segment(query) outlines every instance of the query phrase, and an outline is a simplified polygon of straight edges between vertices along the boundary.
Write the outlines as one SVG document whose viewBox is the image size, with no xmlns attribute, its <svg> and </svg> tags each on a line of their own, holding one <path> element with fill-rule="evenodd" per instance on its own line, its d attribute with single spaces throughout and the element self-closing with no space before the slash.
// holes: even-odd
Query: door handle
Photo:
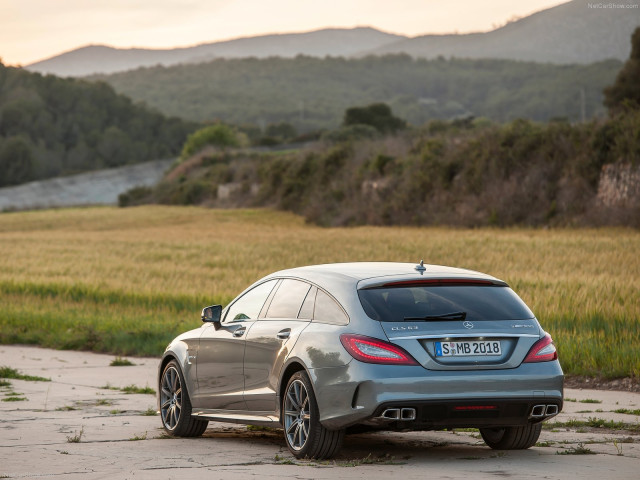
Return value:
<svg viewBox="0 0 640 480">
<path fill-rule="evenodd" d="M 237 329 L 233 332 L 233 336 L 236 337 L 241 337 L 244 333 L 246 331 L 246 327 L 242 327 Z"/>
<path fill-rule="evenodd" d="M 277 333 L 277 338 L 282 339 L 286 339 L 290 336 L 291 330 L 289 329 L 284 329 Z"/>
</svg>

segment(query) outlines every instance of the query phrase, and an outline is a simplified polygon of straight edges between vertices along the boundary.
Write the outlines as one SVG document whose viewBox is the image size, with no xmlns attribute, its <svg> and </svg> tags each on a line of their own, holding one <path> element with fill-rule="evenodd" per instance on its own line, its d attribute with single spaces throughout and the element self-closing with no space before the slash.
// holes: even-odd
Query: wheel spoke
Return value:
<svg viewBox="0 0 640 480">
<path fill-rule="evenodd" d="M 306 427 L 304 422 L 300 422 L 300 446 L 303 446 L 305 443 L 308 435 L 308 431 Z"/>
<path fill-rule="evenodd" d="M 292 407 L 297 410 L 300 408 L 296 401 L 293 397 L 290 391 L 288 392 L 287 393 L 287 398 L 288 398 L 290 402 Z"/>
</svg>

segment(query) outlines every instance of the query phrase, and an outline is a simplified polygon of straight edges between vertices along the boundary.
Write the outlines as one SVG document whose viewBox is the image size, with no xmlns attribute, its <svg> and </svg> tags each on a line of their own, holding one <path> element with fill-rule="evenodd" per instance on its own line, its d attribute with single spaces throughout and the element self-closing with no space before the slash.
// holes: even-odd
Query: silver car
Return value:
<svg viewBox="0 0 640 480">
<path fill-rule="evenodd" d="M 301 267 L 273 273 L 252 284 L 225 308 L 216 305 L 202 309 L 203 326 L 180 335 L 168 345 L 159 366 L 159 406 L 164 429 L 169 435 L 186 437 L 203 435 L 209 420 L 283 428 L 287 445 L 294 457 L 323 459 L 336 455 L 348 430 L 378 429 L 433 430 L 461 427 L 477 427 L 488 447 L 499 449 L 525 449 L 537 443 L 543 421 L 557 414 L 563 406 L 563 374 L 552 339 L 521 299 L 503 281 L 479 272 L 421 263 L 417 265 L 402 263 L 347 263 Z"/>
</svg>

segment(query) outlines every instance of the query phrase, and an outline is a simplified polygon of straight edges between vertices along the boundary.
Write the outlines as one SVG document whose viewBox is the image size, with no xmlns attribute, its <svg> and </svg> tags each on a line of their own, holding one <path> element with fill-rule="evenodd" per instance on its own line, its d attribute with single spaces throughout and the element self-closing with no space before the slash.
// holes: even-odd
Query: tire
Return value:
<svg viewBox="0 0 640 480">
<path fill-rule="evenodd" d="M 506 450 L 511 450 L 526 449 L 536 444 L 541 432 L 542 427 L 542 423 L 538 423 L 517 427 L 493 428 L 480 428 L 480 432 L 483 439 L 486 444 L 493 449 Z"/>
<path fill-rule="evenodd" d="M 288 381 L 282 401 L 283 423 L 285 440 L 290 451 L 296 458 L 325 459 L 331 458 L 340 450 L 344 437 L 345 430 L 329 430 L 322 426 L 319 420 L 320 415 L 312 384 L 306 372 L 298 371 Z"/>
<path fill-rule="evenodd" d="M 176 361 L 172 360 L 166 366 L 163 371 L 160 381 L 160 412 L 162 424 L 164 429 L 169 435 L 179 437 L 196 437 L 202 435 L 207 427 L 208 421 L 201 420 L 191 416 L 192 408 L 182 372 Z"/>
</svg>

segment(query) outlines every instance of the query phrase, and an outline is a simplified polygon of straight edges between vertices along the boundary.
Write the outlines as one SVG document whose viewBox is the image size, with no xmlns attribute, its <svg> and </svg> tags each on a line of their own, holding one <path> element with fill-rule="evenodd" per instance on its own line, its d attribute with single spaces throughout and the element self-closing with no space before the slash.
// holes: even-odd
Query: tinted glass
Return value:
<svg viewBox="0 0 640 480">
<path fill-rule="evenodd" d="M 332 298 L 322 291 L 318 290 L 316 297 L 314 315 L 314 322 L 327 323 L 341 325 L 347 325 L 350 321 L 340 306 Z"/>
<path fill-rule="evenodd" d="M 265 318 L 290 318 L 294 319 L 298 317 L 298 313 L 307 294 L 310 288 L 309 284 L 297 280 L 285 279 L 281 283 L 271 302 Z"/>
<path fill-rule="evenodd" d="M 278 280 L 270 280 L 253 288 L 237 300 L 230 306 L 225 318 L 225 322 L 236 321 L 240 321 L 248 319 L 256 319 L 272 289 Z"/>
<path fill-rule="evenodd" d="M 367 315 L 373 319 L 383 321 L 403 321 L 407 317 L 419 317 L 445 315 L 455 312 L 466 312 L 466 320 L 521 320 L 533 318 L 533 314 L 520 298 L 509 287 L 501 286 L 466 286 L 416 286 L 412 287 L 367 289 L 358 291 L 361 303 Z"/>
</svg>

